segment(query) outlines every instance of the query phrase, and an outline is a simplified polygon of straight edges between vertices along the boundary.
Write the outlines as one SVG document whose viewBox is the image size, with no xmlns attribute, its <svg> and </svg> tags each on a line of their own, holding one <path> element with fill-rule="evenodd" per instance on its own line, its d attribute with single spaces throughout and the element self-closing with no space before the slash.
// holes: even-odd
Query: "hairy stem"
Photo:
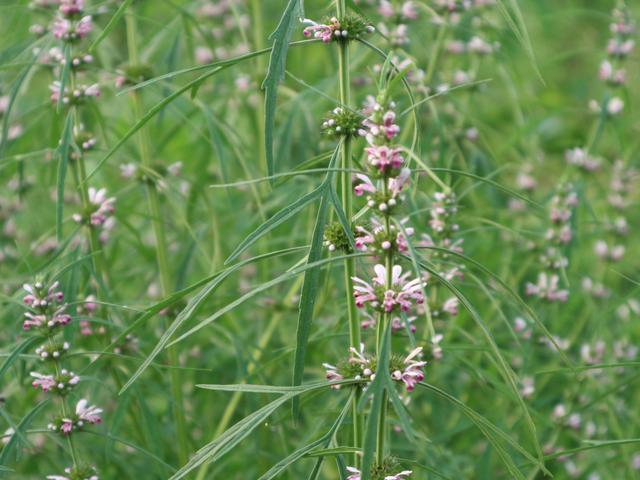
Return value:
<svg viewBox="0 0 640 480">
<path fill-rule="evenodd" d="M 355 273 L 355 263 L 353 259 L 344 259 L 344 282 L 347 307 L 347 314 L 349 329 L 349 336 L 350 346 L 358 350 L 361 341 L 360 328 L 353 293 L 353 283 L 352 278 Z M 352 165 L 352 146 L 350 137 L 346 137 L 341 150 L 341 162 L 343 171 L 340 178 L 341 190 L 341 199 L 346 219 L 350 222 L 353 216 L 351 171 Z M 339 46 L 339 78 L 340 100 L 343 108 L 347 108 L 351 105 L 350 72 L 350 58 L 348 42 L 341 42 Z M 353 444 L 356 448 L 361 446 L 364 429 L 364 422 L 363 415 L 358 412 L 357 404 L 361 392 L 357 392 L 352 411 L 353 425 Z M 337 0 L 337 15 L 339 19 L 346 14 L 345 0 Z M 361 459 L 354 453 L 354 462 L 357 466 Z"/>
</svg>

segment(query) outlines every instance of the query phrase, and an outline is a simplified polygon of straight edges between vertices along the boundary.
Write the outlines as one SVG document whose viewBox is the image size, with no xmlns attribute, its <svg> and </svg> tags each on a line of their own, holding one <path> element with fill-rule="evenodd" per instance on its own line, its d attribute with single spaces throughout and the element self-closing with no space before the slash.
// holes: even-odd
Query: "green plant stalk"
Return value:
<svg viewBox="0 0 640 480">
<path fill-rule="evenodd" d="M 262 357 L 264 351 L 283 316 L 283 313 L 276 313 L 271 319 L 260 339 L 258 343 L 258 348 L 247 368 L 247 376 L 251 376 L 255 371 Z M 219 422 L 213 437 L 214 439 L 221 435 L 227 428 L 238 406 L 243 394 L 241 391 L 236 391 L 229 402 Z M 304 278 L 301 275 L 293 284 L 284 298 L 284 304 L 290 304 L 294 296 L 298 294 Z M 200 468 L 195 480 L 204 480 L 209 470 L 210 463 L 206 463 Z"/>
<path fill-rule="evenodd" d="M 379 466 L 384 461 L 386 433 L 387 401 L 388 399 L 386 389 L 383 393 L 381 409 L 377 424 L 376 449 L 376 460 Z M 391 313 L 385 313 L 380 315 L 377 327 L 378 336 L 377 353 L 379 359 L 384 339 L 385 333 L 391 320 Z M 386 280 L 386 290 L 390 290 L 392 286 L 393 250 L 389 250 L 385 256 Z M 385 227 L 389 237 L 391 224 L 389 215 L 385 215 Z M 388 193 L 388 183 L 387 179 L 383 179 L 383 187 L 385 199 Z"/>
<path fill-rule="evenodd" d="M 264 137 L 265 133 L 264 91 L 265 90 L 259 89 L 261 98 L 255 110 L 257 129 L 259 139 L 258 144 L 260 164 L 266 170 L 267 161 L 266 152 L 266 145 Z M 262 3 L 260 0 L 251 0 L 251 11 L 253 30 L 253 37 L 254 49 L 257 51 L 264 49 L 264 33 L 263 26 Z M 259 56 L 255 58 L 256 74 L 256 78 L 260 78 L 265 69 L 265 60 L 263 56 Z"/>
<path fill-rule="evenodd" d="M 76 185 L 80 193 L 82 207 L 84 212 L 89 211 L 90 205 L 88 191 L 88 186 L 84 185 L 84 180 L 86 177 L 86 165 L 84 155 L 80 149 L 77 150 L 78 158 L 70 162 Z M 92 263 L 95 273 L 100 279 L 99 284 L 106 281 L 103 258 L 96 231 L 90 223 L 86 226 L 87 238 L 92 259 Z M 74 132 L 76 128 L 80 129 L 81 121 L 77 106 L 72 106 Z M 70 91 L 74 91 L 76 87 L 76 78 L 74 69 L 69 69 L 69 75 Z M 73 48 L 70 46 L 69 55 L 73 58 Z"/>
<path fill-rule="evenodd" d="M 74 468 L 78 467 L 80 463 L 78 454 L 73 441 L 73 433 L 69 433 L 66 437 L 67 442 L 71 455 Z M 64 418 L 70 418 L 70 411 L 67 400 L 66 396 L 61 396 L 61 408 L 62 414 Z M 54 365 L 56 376 L 59 376 L 61 371 L 59 358 L 54 360 Z M 52 337 L 48 337 L 48 343 L 52 346 L 54 345 Z"/>
<path fill-rule="evenodd" d="M 355 274 L 355 259 L 344 259 L 344 283 L 347 306 L 347 314 L 349 329 L 349 336 L 350 346 L 358 350 L 361 342 L 360 325 L 358 319 L 355 300 L 352 294 L 353 290 L 353 283 L 352 278 Z M 352 147 L 351 140 L 347 135 L 341 149 L 341 162 L 343 170 L 340 180 L 341 188 L 341 199 L 345 216 L 350 223 L 353 216 L 351 175 L 352 163 Z M 348 42 L 340 42 L 339 47 L 339 79 L 340 99 L 343 108 L 349 107 L 351 103 L 350 78 L 350 58 Z M 361 447 L 364 430 L 364 419 L 357 407 L 361 392 L 357 391 L 352 410 L 353 432 L 353 445 L 357 448 Z M 346 5 L 344 0 L 337 0 L 337 13 L 339 19 L 346 14 Z M 354 453 L 354 464 L 358 466 L 361 458 Z"/>
<path fill-rule="evenodd" d="M 171 276 L 168 261 L 167 247 L 163 222 L 161 218 L 159 199 L 156 183 L 151 179 L 146 182 L 146 191 L 149 211 L 155 239 L 156 256 L 159 272 L 162 297 L 167 297 L 171 292 Z M 183 409 L 183 397 L 179 382 L 178 371 L 171 368 L 169 373 L 173 405 L 173 414 L 175 419 L 178 450 L 178 458 L 181 465 L 187 464 L 189 457 L 189 449 L 186 425 Z M 135 18 L 130 8 L 125 16 L 129 61 L 131 65 L 136 65 L 138 61 Z M 144 128 L 138 132 L 140 160 L 145 170 L 152 170 L 149 136 Z M 138 90 L 132 90 L 131 95 L 135 119 L 137 122 L 143 115 L 143 108 L 141 99 Z M 178 365 L 177 353 L 175 347 L 167 349 L 168 358 L 171 365 Z"/>
</svg>

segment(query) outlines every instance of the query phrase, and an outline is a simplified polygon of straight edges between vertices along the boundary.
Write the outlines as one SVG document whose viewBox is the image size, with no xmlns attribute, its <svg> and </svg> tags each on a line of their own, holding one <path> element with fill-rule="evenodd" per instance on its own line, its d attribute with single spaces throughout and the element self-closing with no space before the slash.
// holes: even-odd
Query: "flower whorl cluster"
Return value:
<svg viewBox="0 0 640 480">
<path fill-rule="evenodd" d="M 446 192 L 436 192 L 433 196 L 430 211 L 430 216 L 429 225 L 431 230 L 431 234 L 423 233 L 422 238 L 421 246 L 430 247 L 437 247 L 459 253 L 463 252 L 462 244 L 464 239 L 456 239 L 455 234 L 459 231 L 459 227 L 454 218 L 457 213 L 458 209 L 456 196 L 452 191 Z"/>
<path fill-rule="evenodd" d="M 537 283 L 528 282 L 525 286 L 525 295 L 534 296 L 552 302 L 567 302 L 569 291 L 560 287 L 560 277 L 556 272 L 568 267 L 568 260 L 564 252 L 564 248 L 571 243 L 573 236 L 571 223 L 574 212 L 578 205 L 578 197 L 571 184 L 562 186 L 550 202 L 549 219 L 550 225 L 545 235 L 545 245 L 540 256 L 540 261 L 544 271 L 538 273 Z"/>
<path fill-rule="evenodd" d="M 403 267 L 396 262 L 396 256 L 409 251 L 408 237 L 414 235 L 414 229 L 408 225 L 407 219 L 399 219 L 394 216 L 403 200 L 403 192 L 409 184 L 411 171 L 406 166 L 402 147 L 394 142 L 401 129 L 396 123 L 395 104 L 386 100 L 386 96 L 382 93 L 376 101 L 370 102 L 363 110 L 364 117 L 358 130 L 359 136 L 366 139 L 367 145 L 364 150 L 368 174 L 356 174 L 352 185 L 356 197 L 366 197 L 366 205 L 372 214 L 366 221 L 353 227 L 354 244 L 355 250 L 373 252 L 381 261 L 373 267 L 374 275 L 370 281 L 352 275 L 354 303 L 356 307 L 362 310 L 365 318 L 361 323 L 361 329 L 377 328 L 382 330 L 388 324 L 392 332 L 415 331 L 415 326 L 411 324 L 415 317 L 407 317 L 406 313 L 418 308 L 425 301 L 423 291 L 426 284 L 423 278 L 412 278 L 411 271 L 403 272 Z M 326 376 L 330 381 L 354 379 L 368 383 L 374 379 L 378 365 L 376 357 L 367 355 L 362 343 L 359 350 L 351 347 L 349 358 L 335 366 L 325 362 Z M 389 375 L 393 381 L 404 384 L 406 392 L 411 392 L 424 377 L 423 367 L 427 364 L 422 358 L 422 347 L 418 347 L 405 356 L 390 354 Z M 340 224 L 334 224 L 325 229 L 325 244 L 331 252 L 339 248 L 350 252 L 350 245 Z M 405 471 L 401 477 L 377 476 L 372 478 L 404 478 L 411 472 Z M 365 307 L 370 307 L 371 313 L 367 312 Z M 355 468 L 352 475 L 357 475 Z"/>
<path fill-rule="evenodd" d="M 350 137 L 357 136 L 362 124 L 362 116 L 357 112 L 341 107 L 337 107 L 331 111 L 327 118 L 322 124 L 322 129 L 326 134 L 337 137 Z"/>
<path fill-rule="evenodd" d="M 579 147 L 576 147 L 565 151 L 565 159 L 568 164 L 576 166 L 587 172 L 591 172 L 599 169 L 602 163 L 602 159 L 591 155 L 589 152 L 584 149 Z"/>
<path fill-rule="evenodd" d="M 80 382 L 81 378 L 73 372 L 63 367 L 62 360 L 71 347 L 68 341 L 57 338 L 59 329 L 70 324 L 72 319 L 66 312 L 67 306 L 64 302 L 64 295 L 57 281 L 47 287 L 40 279 L 34 283 L 22 285 L 26 293 L 22 301 L 27 308 L 23 325 L 25 331 L 33 332 L 44 338 L 44 342 L 36 348 L 35 352 L 41 362 L 49 367 L 48 374 L 32 371 L 29 375 L 33 378 L 32 386 L 45 393 L 58 395 L 61 405 L 60 413 L 47 425 L 50 430 L 66 436 L 81 429 L 87 425 L 100 423 L 102 410 L 95 406 L 90 406 L 85 398 L 77 402 L 74 412 L 69 412 L 66 397 Z M 68 477 L 52 475 L 46 478 L 53 479 L 67 478 L 78 479 L 97 479 L 93 467 L 75 467 L 66 471 Z"/>
<path fill-rule="evenodd" d="M 90 466 L 76 466 L 70 467 L 64 469 L 65 475 L 48 475 L 46 480 L 99 480 L 99 477 L 97 476 L 95 468 Z"/>
<path fill-rule="evenodd" d="M 384 265 L 378 264 L 373 267 L 376 275 L 370 283 L 357 277 L 352 277 L 354 284 L 354 294 L 356 307 L 362 308 L 368 303 L 375 311 L 389 313 L 398 311 L 409 312 L 414 304 L 419 305 L 425 301 L 422 292 L 425 282 L 419 278 L 408 280 L 410 272 L 402 273 L 401 265 L 393 265 L 389 286 L 387 269 Z"/>
<path fill-rule="evenodd" d="M 307 25 L 303 31 L 304 37 L 311 37 L 320 40 L 324 43 L 329 43 L 333 41 L 347 41 L 357 39 L 366 34 L 374 32 L 374 27 L 369 24 L 360 16 L 350 14 L 340 19 L 336 17 L 332 17 L 324 23 L 318 23 L 309 19 L 302 19 L 303 24 Z"/>
<path fill-rule="evenodd" d="M 364 344 L 360 344 L 359 350 L 351 347 L 349 351 L 350 355 L 346 361 L 335 366 L 327 363 L 322 364 L 326 371 L 326 378 L 330 381 L 338 381 L 346 379 L 362 380 L 367 383 L 374 380 L 377 366 L 377 357 L 366 354 Z M 392 355 L 389 365 L 389 372 L 391 379 L 404 385 L 407 392 L 412 392 L 417 384 L 424 379 L 423 367 L 427 364 L 422 359 L 422 347 L 417 347 L 404 357 L 400 355 Z M 333 385 L 333 389 L 340 389 L 340 385 Z"/>
<path fill-rule="evenodd" d="M 622 2 L 620 6 L 612 11 L 613 22 L 610 26 L 610 30 L 612 34 L 612 38 L 608 41 L 607 52 L 611 58 L 623 59 L 629 56 L 635 47 L 635 40 L 632 38 L 636 31 L 636 24 L 631 17 L 628 7 Z"/>
<path fill-rule="evenodd" d="M 625 254 L 626 250 L 624 243 L 624 238 L 629 234 L 629 226 L 625 215 L 625 211 L 632 203 L 631 196 L 633 192 L 632 183 L 637 177 L 637 173 L 633 168 L 627 167 L 622 160 L 617 160 L 613 165 L 611 169 L 610 186 L 610 192 L 608 198 L 609 206 L 605 223 L 605 227 L 608 232 L 608 239 L 602 238 L 598 239 L 594 245 L 594 253 L 600 258 L 607 261 L 616 262 L 622 260 Z"/>
<path fill-rule="evenodd" d="M 380 464 L 374 464 L 371 469 L 371 474 L 370 478 L 373 480 L 404 480 L 410 477 L 414 473 L 410 470 L 406 470 L 396 473 L 391 473 L 397 471 L 397 462 L 392 459 L 387 459 Z M 351 466 L 346 467 L 348 474 L 347 480 L 361 480 L 362 476 L 361 470 Z"/>
<path fill-rule="evenodd" d="M 115 224 L 115 219 L 113 216 L 115 209 L 115 197 L 107 197 L 107 192 L 105 188 L 97 189 L 91 186 L 88 190 L 88 206 L 87 210 L 81 214 L 77 213 L 72 216 L 73 220 L 78 224 L 82 224 L 101 229 L 101 239 L 103 242 L 107 240 L 108 234 Z"/>
<path fill-rule="evenodd" d="M 607 46 L 607 57 L 600 65 L 598 75 L 600 79 L 614 89 L 627 83 L 627 72 L 624 64 L 636 46 L 633 37 L 636 29 L 635 22 L 631 19 L 629 10 L 622 1 L 620 6 L 612 11 L 613 22 L 610 26 L 611 36 Z M 608 93 L 601 105 L 596 99 L 589 102 L 590 109 L 597 114 L 603 112 L 611 117 L 620 114 L 624 108 L 624 102 L 619 96 Z"/>
<path fill-rule="evenodd" d="M 377 28 L 384 37 L 386 37 L 393 46 L 401 46 L 406 45 L 411 42 L 408 35 L 409 31 L 408 26 L 409 22 L 417 20 L 419 16 L 418 7 L 418 3 L 411 0 L 396 1 L 382 0 L 356 0 L 356 3 L 364 3 L 375 9 L 376 13 L 381 17 L 381 21 L 378 23 Z"/>
<path fill-rule="evenodd" d="M 84 39 L 93 29 L 92 17 L 88 15 L 83 15 L 84 11 L 84 0 L 60 0 L 57 14 L 54 19 L 51 25 L 50 30 L 54 37 L 65 42 L 72 43 Z"/>
</svg>

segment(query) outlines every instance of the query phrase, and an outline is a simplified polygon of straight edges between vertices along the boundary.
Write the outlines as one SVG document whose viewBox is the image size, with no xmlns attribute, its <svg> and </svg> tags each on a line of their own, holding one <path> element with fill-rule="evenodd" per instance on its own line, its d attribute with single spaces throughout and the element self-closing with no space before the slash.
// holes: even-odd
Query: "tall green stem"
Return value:
<svg viewBox="0 0 640 480">
<path fill-rule="evenodd" d="M 376 460 L 378 465 L 383 464 L 385 452 L 386 430 L 387 404 L 387 394 L 385 390 L 383 393 L 382 404 L 377 424 L 376 449 Z M 379 315 L 377 327 L 377 352 L 378 358 L 380 358 L 382 347 L 385 340 L 385 333 L 391 321 L 391 313 L 385 313 Z M 392 284 L 393 266 L 393 250 L 389 249 L 385 255 L 385 267 L 386 271 L 385 290 L 391 290 L 393 286 Z M 391 234 L 391 221 L 389 215 L 385 215 L 385 226 L 387 237 L 390 238 Z M 383 185 L 384 197 L 388 198 L 388 179 L 382 178 Z"/>
<path fill-rule="evenodd" d="M 74 468 L 78 467 L 80 462 L 79 458 L 73 439 L 73 433 L 69 433 L 66 437 L 67 442 L 71 455 Z M 71 418 L 70 412 L 71 412 L 70 408 L 69 408 L 66 396 L 61 396 L 61 412 L 63 418 Z M 56 377 L 59 377 L 61 373 L 60 361 L 57 358 L 54 362 L 54 366 L 56 374 Z M 49 346 L 54 346 L 54 342 L 51 336 L 48 340 Z"/>
<path fill-rule="evenodd" d="M 161 292 L 163 297 L 170 295 L 172 291 L 164 224 L 161 215 L 159 197 L 156 182 L 150 178 L 146 183 L 146 192 L 150 217 L 155 239 L 156 260 L 159 272 Z M 169 372 L 173 405 L 173 414 L 176 426 L 178 457 L 181 464 L 186 464 L 189 457 L 189 450 L 185 419 L 183 411 L 183 397 L 179 382 L 178 371 L 171 368 Z M 137 65 L 138 61 L 135 17 L 130 9 L 125 16 L 129 59 L 131 66 Z M 140 160 L 143 167 L 146 171 L 152 170 L 150 142 L 146 129 L 142 128 L 139 132 L 138 136 Z M 137 90 L 133 90 L 130 94 L 136 122 L 143 117 L 143 110 L 142 101 Z M 168 357 L 170 364 L 175 366 L 179 363 L 176 348 L 168 348 Z"/>
<path fill-rule="evenodd" d="M 347 305 L 347 313 L 349 329 L 349 336 L 350 346 L 358 350 L 361 342 L 360 325 L 358 320 L 355 302 L 353 295 L 353 283 L 352 278 L 355 273 L 355 264 L 353 259 L 344 259 L 344 282 Z M 341 157 L 342 171 L 340 180 L 341 188 L 341 198 L 345 216 L 350 223 L 353 215 L 351 174 L 352 162 L 352 148 L 351 139 L 347 136 L 344 141 L 341 150 Z M 350 55 L 348 42 L 339 43 L 339 77 L 340 99 L 343 108 L 348 108 L 351 103 L 350 78 Z M 362 442 L 364 427 L 363 415 L 358 412 L 357 404 L 361 392 L 357 392 L 352 411 L 353 425 L 353 443 L 355 447 L 360 447 Z M 337 14 L 338 18 L 344 17 L 346 10 L 345 0 L 337 0 Z M 360 460 L 358 456 L 354 454 L 354 462 L 357 466 Z"/>
</svg>

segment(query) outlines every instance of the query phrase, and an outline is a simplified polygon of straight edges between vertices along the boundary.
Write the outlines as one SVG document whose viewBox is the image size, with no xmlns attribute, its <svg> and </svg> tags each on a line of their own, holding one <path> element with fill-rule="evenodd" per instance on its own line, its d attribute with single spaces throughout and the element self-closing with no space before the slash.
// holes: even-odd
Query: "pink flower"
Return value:
<svg viewBox="0 0 640 480">
<path fill-rule="evenodd" d="M 418 17 L 418 12 L 415 3 L 412 1 L 405 1 L 401 8 L 401 14 L 405 19 L 410 20 L 416 20 Z"/>
<path fill-rule="evenodd" d="M 382 174 L 392 168 L 395 169 L 401 168 L 404 162 L 404 158 L 401 154 L 401 149 L 383 145 L 381 146 L 375 146 L 367 147 L 365 150 L 367 154 L 367 159 L 371 166 L 378 169 Z"/>
<path fill-rule="evenodd" d="M 81 13 L 84 9 L 84 0 L 61 0 L 59 9 L 61 13 L 67 16 L 72 16 Z"/>
<path fill-rule="evenodd" d="M 63 434 L 69 434 L 72 432 L 74 425 L 73 420 L 72 420 L 68 418 L 63 418 L 61 423 L 60 430 Z"/>
<path fill-rule="evenodd" d="M 378 13 L 382 16 L 386 18 L 392 18 L 395 14 L 394 9 L 391 3 L 387 0 L 381 0 L 378 9 Z"/>
<path fill-rule="evenodd" d="M 393 317 L 391 323 L 392 332 L 396 333 L 398 332 L 405 331 L 406 325 L 408 323 L 409 329 L 414 334 L 416 330 L 416 326 L 412 323 L 416 320 L 416 316 L 406 317 L 406 323 L 403 318 L 399 317 Z"/>
<path fill-rule="evenodd" d="M 355 185 L 354 189 L 354 193 L 358 196 L 363 196 L 364 192 L 375 193 L 378 191 L 374 184 L 368 176 L 361 174 L 356 174 L 355 176 L 360 182 Z"/>
<path fill-rule="evenodd" d="M 340 24 L 337 19 L 338 18 L 332 17 L 330 25 L 319 24 L 309 19 L 304 19 L 302 23 L 310 25 L 303 30 L 304 36 L 309 37 L 313 35 L 314 38 L 319 39 L 324 43 L 330 43 L 335 36 L 341 36 L 340 28 Z"/>
<path fill-rule="evenodd" d="M 401 381 L 405 384 L 407 392 L 412 392 L 417 384 L 425 379 L 424 378 L 423 368 L 427 362 L 419 360 L 417 361 L 414 359 L 422 357 L 423 347 L 418 347 L 411 352 L 404 360 L 405 367 L 403 371 L 397 370 L 391 374 L 392 378 L 397 381 Z"/>
<path fill-rule="evenodd" d="M 106 198 L 106 189 L 104 188 L 98 190 L 91 186 L 88 190 L 89 202 L 95 210 L 90 214 L 89 221 L 92 226 L 101 226 L 106 229 L 112 216 L 114 209 L 115 197 Z M 81 214 L 74 214 L 73 219 L 78 223 L 82 223 L 84 219 Z"/>
<path fill-rule="evenodd" d="M 568 298 L 569 292 L 568 290 L 559 288 L 559 276 L 555 274 L 549 274 L 541 272 L 538 277 L 537 284 L 529 283 L 526 284 L 526 294 L 530 296 L 537 296 L 542 299 L 546 299 L 552 302 L 566 302 Z"/>
<path fill-rule="evenodd" d="M 32 328 L 38 328 L 46 323 L 46 316 L 42 315 L 35 315 L 27 311 L 25 314 L 26 319 L 23 323 L 23 330 L 28 331 Z"/>
<path fill-rule="evenodd" d="M 387 276 L 387 270 L 384 265 L 378 264 L 373 267 L 376 275 L 373 279 L 372 285 L 357 277 L 352 277 L 354 283 L 354 293 L 356 306 L 361 309 L 366 303 L 370 302 L 372 306 L 377 309 L 381 309 L 386 312 L 392 312 L 397 306 L 403 311 L 409 311 L 412 305 L 412 299 L 417 304 L 422 304 L 424 300 L 422 293 L 422 288 L 424 283 L 419 277 L 407 282 L 410 272 L 402 273 L 402 267 L 398 265 L 393 266 L 390 279 L 391 283 L 390 288 L 386 288 Z"/>
<path fill-rule="evenodd" d="M 443 350 L 440 344 L 444 338 L 442 334 L 435 334 L 431 340 L 431 346 L 433 358 L 436 360 L 441 360 L 443 356 Z"/>
<path fill-rule="evenodd" d="M 452 297 L 448 299 L 447 299 L 443 305 L 442 310 L 452 316 L 454 316 L 458 315 L 459 301 L 457 297 Z"/>
<path fill-rule="evenodd" d="M 331 382 L 343 380 L 344 378 L 338 371 L 337 367 L 327 363 L 322 364 L 326 371 L 326 378 Z M 341 385 L 332 385 L 331 388 L 336 390 L 340 389 Z"/>
<path fill-rule="evenodd" d="M 36 379 L 32 382 L 32 386 L 37 389 L 40 388 L 43 392 L 47 392 L 56 387 L 56 381 L 52 375 L 43 375 L 37 372 L 31 372 L 29 375 Z"/>
<path fill-rule="evenodd" d="M 61 17 L 57 17 L 54 21 L 51 27 L 51 31 L 55 38 L 60 39 L 65 39 L 69 34 L 71 32 L 72 26 L 71 22 L 67 19 Z"/>
<path fill-rule="evenodd" d="M 82 426 L 82 422 L 87 422 L 91 424 L 100 424 L 102 420 L 99 415 L 102 413 L 102 409 L 98 408 L 95 406 L 88 406 L 88 401 L 85 399 L 81 399 L 77 404 L 75 409 L 77 418 L 77 422 L 78 426 Z"/>
<path fill-rule="evenodd" d="M 361 472 L 357 468 L 349 466 L 345 467 L 350 474 L 347 478 L 346 480 L 361 480 Z"/>
</svg>

